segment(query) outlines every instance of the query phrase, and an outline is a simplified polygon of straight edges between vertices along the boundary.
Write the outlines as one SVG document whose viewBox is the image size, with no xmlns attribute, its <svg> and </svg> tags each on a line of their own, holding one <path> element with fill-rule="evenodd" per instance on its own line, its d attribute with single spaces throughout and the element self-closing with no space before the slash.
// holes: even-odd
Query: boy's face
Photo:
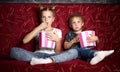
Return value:
<svg viewBox="0 0 120 72">
<path fill-rule="evenodd" d="M 78 31 L 82 30 L 82 27 L 84 24 L 80 17 L 74 17 L 71 19 L 71 23 L 70 26 L 74 31 Z"/>
<path fill-rule="evenodd" d="M 48 26 L 52 26 L 51 25 L 54 20 L 54 16 L 52 11 L 46 10 L 48 11 L 43 11 L 41 17 L 42 22 L 44 22 L 48 24 Z"/>
</svg>

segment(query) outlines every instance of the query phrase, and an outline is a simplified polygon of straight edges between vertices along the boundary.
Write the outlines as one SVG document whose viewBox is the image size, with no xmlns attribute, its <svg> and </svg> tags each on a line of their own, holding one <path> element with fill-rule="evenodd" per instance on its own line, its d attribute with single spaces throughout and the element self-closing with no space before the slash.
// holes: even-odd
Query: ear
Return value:
<svg viewBox="0 0 120 72">
<path fill-rule="evenodd" d="M 51 7 L 54 11 L 55 10 L 56 6 L 57 5 L 55 5 Z"/>
<path fill-rule="evenodd" d="M 42 10 L 44 8 L 40 3 L 39 6 L 40 10 Z"/>
<path fill-rule="evenodd" d="M 84 22 L 83 21 L 82 26 L 84 26 Z"/>
<path fill-rule="evenodd" d="M 69 27 L 72 28 L 72 25 L 70 23 Z"/>
</svg>

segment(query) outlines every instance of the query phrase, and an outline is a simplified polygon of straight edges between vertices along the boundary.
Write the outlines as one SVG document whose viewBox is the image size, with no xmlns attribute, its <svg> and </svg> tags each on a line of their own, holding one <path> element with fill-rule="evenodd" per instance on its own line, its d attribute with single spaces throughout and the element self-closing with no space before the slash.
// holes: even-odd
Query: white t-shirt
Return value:
<svg viewBox="0 0 120 72">
<path fill-rule="evenodd" d="M 55 53 L 56 52 L 52 49 L 49 49 L 39 48 L 39 33 L 43 30 L 40 31 L 37 33 L 35 39 L 36 37 L 36 49 L 38 49 L 34 52 L 38 52 L 51 54 Z M 54 32 L 59 36 L 57 37 L 62 38 L 62 31 L 61 30 L 57 28 L 53 28 L 53 32 Z"/>
</svg>

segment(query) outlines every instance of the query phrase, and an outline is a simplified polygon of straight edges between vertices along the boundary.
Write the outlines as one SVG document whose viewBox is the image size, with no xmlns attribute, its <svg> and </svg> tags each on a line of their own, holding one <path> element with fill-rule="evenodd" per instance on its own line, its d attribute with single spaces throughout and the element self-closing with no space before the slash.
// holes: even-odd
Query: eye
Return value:
<svg viewBox="0 0 120 72">
<path fill-rule="evenodd" d="M 72 22 L 72 24 L 75 24 L 75 22 Z"/>
<path fill-rule="evenodd" d="M 51 16 L 48 16 L 48 18 L 51 18 Z"/>
<path fill-rule="evenodd" d="M 76 21 L 79 23 L 80 23 L 80 21 Z"/>
<path fill-rule="evenodd" d="M 42 16 L 42 18 L 45 18 L 45 16 Z"/>
</svg>

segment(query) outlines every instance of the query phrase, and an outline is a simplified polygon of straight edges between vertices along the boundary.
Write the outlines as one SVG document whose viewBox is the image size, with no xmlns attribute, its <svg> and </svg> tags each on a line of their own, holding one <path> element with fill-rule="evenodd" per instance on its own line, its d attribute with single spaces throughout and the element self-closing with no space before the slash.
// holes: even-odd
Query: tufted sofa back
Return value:
<svg viewBox="0 0 120 72">
<path fill-rule="evenodd" d="M 99 36 L 100 41 L 95 49 L 102 50 L 115 49 L 115 55 L 116 55 L 120 54 L 120 33 L 119 35 L 120 27 L 120 5 L 114 4 L 57 4 L 57 8 L 55 10 L 55 16 L 56 18 L 54 24 L 53 22 L 53 26 L 62 30 L 62 37 L 63 35 L 62 41 L 62 45 L 64 40 L 65 35 L 69 30 L 68 23 L 68 19 L 69 15 L 76 12 L 82 14 L 85 20 L 85 24 L 84 29 L 89 30 L 95 30 L 97 35 Z M 22 40 L 24 36 L 35 28 L 39 23 L 39 11 L 38 4 L 32 3 L 1 3 L 0 6 L 0 47 L 0 57 L 9 57 L 9 53 L 11 48 L 14 47 L 19 47 L 23 48 L 27 50 L 34 51 L 35 47 L 35 44 L 34 39 L 32 40 L 28 43 L 24 45 L 22 44 Z M 53 4 L 43 4 L 43 6 L 50 6 Z M 63 44 L 61 50 L 63 51 Z"/>
</svg>

